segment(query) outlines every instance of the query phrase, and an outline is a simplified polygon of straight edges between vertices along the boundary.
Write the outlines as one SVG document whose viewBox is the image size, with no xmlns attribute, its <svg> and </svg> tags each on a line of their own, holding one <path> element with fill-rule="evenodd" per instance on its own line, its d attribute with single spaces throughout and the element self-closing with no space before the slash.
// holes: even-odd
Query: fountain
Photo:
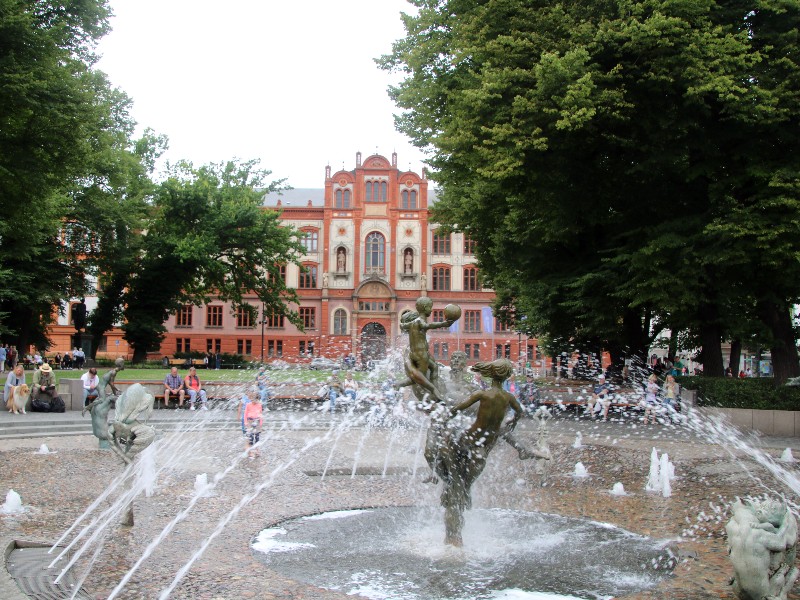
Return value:
<svg viewBox="0 0 800 600">
<path fill-rule="evenodd" d="M 310 596 L 322 586 L 333 599 L 352 593 L 368 598 L 427 599 L 481 598 L 625 598 L 649 590 L 648 594 L 704 600 L 728 597 L 730 572 L 722 572 L 712 559 L 724 544 L 720 533 L 735 495 L 764 489 L 763 474 L 772 474 L 800 490 L 790 470 L 733 435 L 724 425 L 699 421 L 645 432 L 631 423 L 625 433 L 560 414 L 549 421 L 545 415 L 519 421 L 511 436 L 498 435 L 481 468 L 453 484 L 460 465 L 448 453 L 461 451 L 454 441 L 478 419 L 474 404 L 450 414 L 472 396 L 460 355 L 434 378 L 437 395 L 411 378 L 412 398 L 382 396 L 384 405 L 351 406 L 334 418 L 316 410 L 284 412 L 274 405 L 265 422 L 259 460 L 246 460 L 240 429 L 220 427 L 236 420 L 229 410 L 218 408 L 192 415 L 178 432 L 165 432 L 119 472 L 119 454 L 64 450 L 39 466 L 42 480 L 59 479 L 65 471 L 80 480 L 85 492 L 48 507 L 49 490 L 43 488 L 23 517 L 0 520 L 8 533 L 69 544 L 73 557 L 57 547 L 48 558 L 63 572 L 80 572 L 74 590 L 85 586 L 100 598 L 191 598 L 200 590 L 210 597 Z M 110 437 L 124 455 L 129 442 L 134 454 L 145 417 L 131 420 L 123 402 L 120 422 Z M 655 448 L 658 495 L 624 494 L 648 476 L 646 454 L 654 434 L 662 455 Z M 468 490 L 472 510 L 456 502 L 458 541 L 441 500 L 448 485 Z M 726 451 L 748 469 L 710 453 L 704 439 L 726 440 Z M 7 481 L 28 498 L 34 495 L 23 473 L 11 472 Z M 138 521 L 132 529 L 119 527 L 119 518 L 135 502 Z M 663 495 L 675 473 L 666 451 L 680 467 L 679 494 Z M 553 459 L 519 460 L 527 453 L 549 451 L 553 448 Z M 573 471 L 576 477 L 545 477 L 539 467 L 561 473 Z M 436 486 L 420 482 L 433 474 L 440 480 Z M 97 474 L 114 473 L 110 484 Z"/>
<path fill-rule="evenodd" d="M 0 507 L 0 513 L 5 514 L 16 514 L 24 512 L 24 508 L 19 494 L 12 489 L 7 493 L 5 502 Z"/>
</svg>

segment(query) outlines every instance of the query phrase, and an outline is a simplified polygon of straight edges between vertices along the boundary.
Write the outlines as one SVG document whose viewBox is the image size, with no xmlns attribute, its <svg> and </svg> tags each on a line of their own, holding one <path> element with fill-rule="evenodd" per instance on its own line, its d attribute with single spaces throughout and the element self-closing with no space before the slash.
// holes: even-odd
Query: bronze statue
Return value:
<svg viewBox="0 0 800 600">
<path fill-rule="evenodd" d="M 484 467 L 490 451 L 501 437 L 517 450 L 521 459 L 537 457 L 547 460 L 551 457 L 546 446 L 529 450 L 515 440 L 511 434 L 524 411 L 514 395 L 502 389 L 502 384 L 513 372 L 513 364 L 507 359 L 476 363 L 471 370 L 491 379 L 491 388 L 473 391 L 467 399 L 449 408 L 447 402 L 448 393 L 462 397 L 470 391 L 463 375 L 467 357 L 462 353 L 454 353 L 451 369 L 452 390 L 448 390 L 445 383 L 439 376 L 438 366 L 430 355 L 426 334 L 427 330 L 451 326 L 461 315 L 460 307 L 450 304 L 445 309 L 445 321 L 438 323 L 428 323 L 427 318 L 432 312 L 432 299 L 423 295 L 416 302 L 417 312 L 410 311 L 402 317 L 400 327 L 409 334 L 410 346 L 405 355 L 404 366 L 407 379 L 395 385 L 397 388 L 410 385 L 419 401 L 419 408 L 432 415 L 425 448 L 425 457 L 434 474 L 426 481 L 441 479 L 444 485 L 440 500 L 445 509 L 446 543 L 458 546 L 462 546 L 463 513 L 471 504 L 470 489 Z M 472 408 L 476 403 L 478 408 L 471 426 L 462 431 L 454 430 L 448 422 L 455 416 Z M 504 423 L 509 407 L 513 410 L 512 420 Z"/>
<path fill-rule="evenodd" d="M 98 396 L 94 401 L 84 407 L 82 411 L 82 417 L 88 410 L 91 414 L 93 435 L 98 438 L 100 449 L 106 449 L 110 448 L 110 437 L 107 417 L 112 404 L 119 394 L 119 391 L 114 384 L 115 377 L 119 371 L 124 369 L 124 358 L 117 358 L 115 361 L 115 367 L 103 376 L 102 383 L 98 388 Z M 107 396 L 106 392 L 107 385 L 111 387 L 112 394 Z"/>
<path fill-rule="evenodd" d="M 429 296 L 417 298 L 416 304 L 417 312 L 409 311 L 402 316 L 400 326 L 401 330 L 408 333 L 410 345 L 404 357 L 404 369 L 408 378 L 394 384 L 397 389 L 406 386 L 411 385 L 415 395 L 420 402 L 425 402 L 425 398 L 428 394 L 436 402 L 444 402 L 445 384 L 440 380 L 437 362 L 430 356 L 427 335 L 427 330 L 449 327 L 460 317 L 460 310 L 450 309 L 444 321 L 430 324 L 427 320 L 432 311 L 433 301 Z"/>
</svg>

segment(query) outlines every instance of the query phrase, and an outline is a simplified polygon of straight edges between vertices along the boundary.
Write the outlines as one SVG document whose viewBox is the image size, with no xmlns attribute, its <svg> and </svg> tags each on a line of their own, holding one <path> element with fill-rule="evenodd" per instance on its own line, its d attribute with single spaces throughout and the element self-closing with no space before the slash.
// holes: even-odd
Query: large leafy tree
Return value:
<svg viewBox="0 0 800 600">
<path fill-rule="evenodd" d="M 195 168 L 185 161 L 173 167 L 167 178 L 154 192 L 152 211 L 128 288 L 123 298 L 125 322 L 123 326 L 125 338 L 134 348 L 133 362 L 142 362 L 148 351 L 157 349 L 165 332 L 164 322 L 181 304 L 206 302 L 212 297 L 230 301 L 235 308 L 241 307 L 254 313 L 257 308 L 246 302 L 253 294 L 270 311 L 288 316 L 292 322 L 299 323 L 296 311 L 290 310 L 286 303 L 297 300 L 295 292 L 288 289 L 280 275 L 281 266 L 298 260 L 302 250 L 294 229 L 280 225 L 278 213 L 262 209 L 262 200 L 265 193 L 279 189 L 282 181 L 267 182 L 270 172 L 258 168 L 257 161 L 232 161 Z"/>
<path fill-rule="evenodd" d="M 129 98 L 111 87 L 105 76 L 94 69 L 94 46 L 108 29 L 108 8 L 105 0 L 58 3 L 46 1 L 0 0 L 0 313 L 5 340 L 24 348 L 31 344 L 47 346 L 46 331 L 63 299 L 84 293 L 87 269 L 92 269 L 92 253 L 99 234 L 98 221 L 116 212 L 118 201 L 137 192 L 127 189 L 131 164 L 139 161 L 130 141 L 133 124 L 128 114 Z"/>
<path fill-rule="evenodd" d="M 406 75 L 390 92 L 403 112 L 397 126 L 432 153 L 433 177 L 441 183 L 442 195 L 433 217 L 482 241 L 477 252 L 487 282 L 498 291 L 498 306 L 514 306 L 517 320 L 526 315 L 524 328 L 563 345 L 565 341 L 610 349 L 614 355 L 642 353 L 660 328 L 689 329 L 702 344 L 706 373 L 721 374 L 720 341 L 733 330 L 737 304 L 758 315 L 771 332 L 777 379 L 798 372 L 789 307 L 800 297 L 800 208 L 798 188 L 798 101 L 800 94 L 797 1 L 742 3 L 708 0 L 575 2 L 561 3 L 515 0 L 413 0 L 418 14 L 404 17 L 407 35 L 380 64 Z"/>
</svg>

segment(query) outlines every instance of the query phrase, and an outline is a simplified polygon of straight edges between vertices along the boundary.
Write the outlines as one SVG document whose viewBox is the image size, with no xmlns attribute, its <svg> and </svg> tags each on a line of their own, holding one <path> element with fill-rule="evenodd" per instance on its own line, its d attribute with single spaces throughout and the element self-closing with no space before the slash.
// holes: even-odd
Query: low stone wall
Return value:
<svg viewBox="0 0 800 600">
<path fill-rule="evenodd" d="M 764 435 L 784 437 L 800 437 L 800 411 L 770 410 L 746 409 L 714 407 L 697 407 L 696 402 L 696 390 L 681 390 L 681 398 L 685 412 L 689 415 L 694 411 L 701 415 L 725 419 L 729 423 L 745 431 L 756 431 Z"/>
</svg>

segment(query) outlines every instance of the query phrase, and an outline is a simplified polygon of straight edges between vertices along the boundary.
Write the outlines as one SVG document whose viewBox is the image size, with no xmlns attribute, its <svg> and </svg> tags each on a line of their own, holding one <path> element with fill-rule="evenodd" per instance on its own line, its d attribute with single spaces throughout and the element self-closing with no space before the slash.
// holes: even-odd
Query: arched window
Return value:
<svg viewBox="0 0 800 600">
<path fill-rule="evenodd" d="M 338 189 L 335 193 L 335 208 L 350 208 L 351 197 L 351 193 L 349 189 Z"/>
<path fill-rule="evenodd" d="M 299 283 L 298 287 L 301 289 L 312 289 L 317 287 L 317 280 L 318 266 L 315 264 L 303 264 L 304 269 L 300 272 L 299 279 Z"/>
<path fill-rule="evenodd" d="M 340 308 L 335 311 L 333 320 L 334 324 L 334 335 L 348 335 L 347 318 L 347 314 L 345 310 Z"/>
<path fill-rule="evenodd" d="M 401 195 L 402 201 L 402 209 L 417 209 L 417 192 L 413 190 L 404 190 Z"/>
<path fill-rule="evenodd" d="M 387 193 L 388 185 L 386 181 L 367 181 L 365 185 L 365 202 L 387 202 Z"/>
<path fill-rule="evenodd" d="M 478 272 L 477 268 L 470 266 L 466 266 L 464 269 L 464 291 L 480 291 L 481 287 L 478 278 Z"/>
<path fill-rule="evenodd" d="M 450 291 L 451 287 L 450 282 L 450 267 L 433 267 L 433 285 L 432 289 L 435 291 Z"/>
<path fill-rule="evenodd" d="M 373 232 L 368 235 L 366 239 L 365 250 L 365 260 L 366 272 L 370 273 L 375 272 L 383 273 L 385 270 L 385 239 L 383 235 L 377 232 Z"/>
</svg>

